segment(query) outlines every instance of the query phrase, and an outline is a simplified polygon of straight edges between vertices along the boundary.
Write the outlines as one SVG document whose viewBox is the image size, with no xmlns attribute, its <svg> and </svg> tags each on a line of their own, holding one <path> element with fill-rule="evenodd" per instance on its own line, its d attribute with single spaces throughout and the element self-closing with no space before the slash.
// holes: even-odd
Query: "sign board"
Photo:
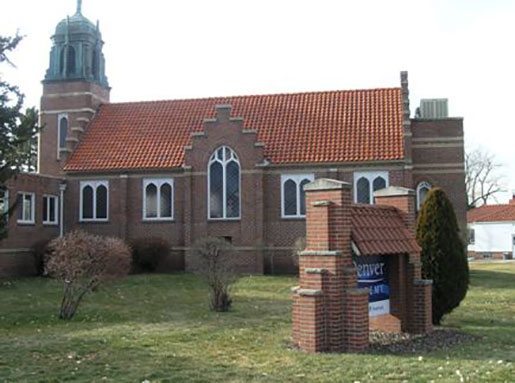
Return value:
<svg viewBox="0 0 515 383">
<path fill-rule="evenodd" d="M 370 317 L 387 314 L 390 312 L 390 299 L 389 301 L 390 292 L 388 279 L 387 264 L 386 256 L 359 256 L 354 258 L 354 262 L 358 273 L 358 287 L 363 288 L 369 288 L 370 292 L 369 297 L 369 315 Z"/>
</svg>

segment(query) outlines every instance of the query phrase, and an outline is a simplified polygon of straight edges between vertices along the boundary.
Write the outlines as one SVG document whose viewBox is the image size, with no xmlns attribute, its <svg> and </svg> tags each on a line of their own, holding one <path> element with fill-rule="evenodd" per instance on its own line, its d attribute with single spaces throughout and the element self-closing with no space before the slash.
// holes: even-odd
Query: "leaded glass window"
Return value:
<svg viewBox="0 0 515 383">
<path fill-rule="evenodd" d="M 360 172 L 354 172 L 354 201 L 357 203 L 374 204 L 374 192 L 381 189 L 388 187 L 389 174 L 388 171 L 364 171 Z"/>
<path fill-rule="evenodd" d="M 304 186 L 314 180 L 314 174 L 285 174 L 281 176 L 281 193 L 282 215 L 283 218 L 300 218 L 305 217 L 306 212 L 305 195 Z"/>
<path fill-rule="evenodd" d="M 380 190 L 386 188 L 386 180 L 381 177 L 376 177 L 373 182 L 373 191 L 375 191 Z"/>
<path fill-rule="evenodd" d="M 240 165 L 239 160 L 235 152 L 227 146 L 223 146 L 214 151 L 210 158 L 208 166 L 208 217 L 211 219 L 235 219 L 240 217 Z"/>
<path fill-rule="evenodd" d="M 107 221 L 108 219 L 109 202 L 108 187 L 108 181 L 81 181 L 80 196 L 80 221 Z"/>
<path fill-rule="evenodd" d="M 358 180 L 357 185 L 357 202 L 360 203 L 370 204 L 370 183 L 368 179 L 363 177 Z"/>
<path fill-rule="evenodd" d="M 144 196 L 143 197 L 143 219 L 150 220 L 169 220 L 173 219 L 173 179 L 145 179 L 143 183 Z"/>
</svg>

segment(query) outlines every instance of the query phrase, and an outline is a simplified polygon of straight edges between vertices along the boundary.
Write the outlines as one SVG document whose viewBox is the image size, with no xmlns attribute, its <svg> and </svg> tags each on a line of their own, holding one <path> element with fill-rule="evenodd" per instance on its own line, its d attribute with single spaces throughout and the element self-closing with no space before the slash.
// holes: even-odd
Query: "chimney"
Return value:
<svg viewBox="0 0 515 383">
<path fill-rule="evenodd" d="M 410 230 L 415 230 L 415 224 L 416 213 L 415 206 L 415 191 L 412 189 L 395 186 L 391 186 L 374 192 L 375 202 L 376 205 L 384 205 L 393 206 L 406 213 L 405 223 Z"/>
<path fill-rule="evenodd" d="M 510 206 L 511 205 L 515 205 L 515 190 L 513 190 L 512 193 L 512 197 L 509 201 Z"/>
</svg>

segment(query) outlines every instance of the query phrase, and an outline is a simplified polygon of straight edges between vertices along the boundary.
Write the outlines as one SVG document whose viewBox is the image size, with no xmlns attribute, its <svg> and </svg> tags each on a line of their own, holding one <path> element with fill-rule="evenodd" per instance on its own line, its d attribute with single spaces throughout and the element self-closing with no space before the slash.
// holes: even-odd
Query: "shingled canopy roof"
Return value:
<svg viewBox="0 0 515 383">
<path fill-rule="evenodd" d="M 380 89 L 337 91 L 179 100 L 104 104 L 90 123 L 79 144 L 65 166 L 65 171 L 104 171 L 148 169 L 165 169 L 183 166 L 184 146 L 190 144 L 191 132 L 203 131 L 203 119 L 215 117 L 215 105 L 228 104 L 232 106 L 232 116 L 243 118 L 244 129 L 257 129 L 259 141 L 265 144 L 264 155 L 272 164 L 320 163 L 399 160 L 404 157 L 402 96 L 400 87 Z"/>
<path fill-rule="evenodd" d="M 407 253 L 415 253 L 421 250 L 415 239 L 413 234 L 407 228 L 403 219 L 403 213 L 394 207 L 373 205 L 356 204 L 351 207 L 352 235 L 352 240 L 359 251 L 359 255 L 363 256 L 380 255 L 389 255 Z"/>
</svg>

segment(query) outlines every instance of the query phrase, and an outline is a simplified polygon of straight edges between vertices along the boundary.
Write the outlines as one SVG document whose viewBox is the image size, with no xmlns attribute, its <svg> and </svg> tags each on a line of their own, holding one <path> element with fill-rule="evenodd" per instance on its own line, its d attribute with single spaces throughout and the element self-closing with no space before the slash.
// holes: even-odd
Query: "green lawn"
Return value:
<svg viewBox="0 0 515 383">
<path fill-rule="evenodd" d="M 50 279 L 21 279 L 0 283 L 0 381 L 52 381 L 207 382 L 322 382 L 447 381 L 451 382 L 476 381 L 514 382 L 515 375 L 515 263 L 507 264 L 473 264 L 472 269 L 472 282 L 467 298 L 460 307 L 446 319 L 445 324 L 478 336 L 478 340 L 448 350 L 412 355 L 346 354 L 326 354 L 310 355 L 290 348 L 290 289 L 297 281 L 291 277 L 249 277 L 240 281 L 234 290 L 234 308 L 232 312 L 221 314 L 208 312 L 206 291 L 194 276 L 185 274 L 132 276 L 86 297 L 74 321 L 64 322 L 56 318 L 60 295 L 60 284 Z"/>
</svg>

